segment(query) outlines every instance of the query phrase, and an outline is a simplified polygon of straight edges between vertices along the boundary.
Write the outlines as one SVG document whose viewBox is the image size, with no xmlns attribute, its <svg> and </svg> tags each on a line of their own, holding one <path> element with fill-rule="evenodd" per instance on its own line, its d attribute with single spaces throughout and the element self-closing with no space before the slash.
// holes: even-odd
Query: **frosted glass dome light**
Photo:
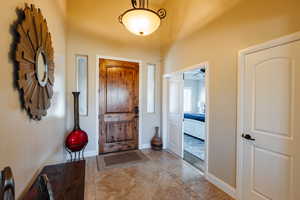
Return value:
<svg viewBox="0 0 300 200">
<path fill-rule="evenodd" d="M 140 0 L 140 8 L 136 8 L 136 1 L 133 1 L 133 9 L 128 10 L 123 13 L 119 18 L 120 22 L 121 23 L 132 33 L 136 35 L 143 36 L 149 35 L 156 31 L 159 27 L 161 23 L 161 19 L 162 19 L 166 16 L 166 12 L 163 8 L 156 12 L 147 8 L 148 6 L 148 1 L 147 3 L 147 7 L 145 7 L 145 0 Z"/>
</svg>

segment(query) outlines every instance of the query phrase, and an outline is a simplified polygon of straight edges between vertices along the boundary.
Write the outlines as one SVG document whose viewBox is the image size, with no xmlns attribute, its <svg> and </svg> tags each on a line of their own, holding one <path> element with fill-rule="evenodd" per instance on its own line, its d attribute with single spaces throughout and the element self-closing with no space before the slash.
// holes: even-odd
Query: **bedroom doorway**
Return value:
<svg viewBox="0 0 300 200">
<path fill-rule="evenodd" d="M 195 69 L 188 71 L 183 72 L 184 85 L 183 88 L 183 122 L 182 126 L 183 142 L 183 159 L 195 167 L 204 172 L 205 171 L 206 143 L 206 84 L 206 71 L 205 66 L 201 68 Z"/>
<path fill-rule="evenodd" d="M 206 175 L 208 174 L 209 146 L 209 93 L 210 89 L 209 80 L 210 75 L 209 70 L 209 62 L 204 62 L 199 64 L 193 65 L 168 74 L 164 74 L 163 87 L 163 140 L 166 145 L 167 150 L 184 159 L 185 161 L 201 171 Z M 188 80 L 188 77 L 192 77 L 197 80 L 196 76 L 201 77 L 202 82 L 204 82 L 204 89 L 201 94 L 198 92 L 201 98 L 199 103 L 191 103 L 190 105 L 184 102 L 191 101 L 195 96 L 192 91 L 185 89 L 185 80 Z M 192 110 L 193 106 L 197 107 L 195 111 Z M 196 144 L 193 149 L 192 143 Z M 191 126 L 189 126 L 189 122 L 191 122 Z"/>
</svg>

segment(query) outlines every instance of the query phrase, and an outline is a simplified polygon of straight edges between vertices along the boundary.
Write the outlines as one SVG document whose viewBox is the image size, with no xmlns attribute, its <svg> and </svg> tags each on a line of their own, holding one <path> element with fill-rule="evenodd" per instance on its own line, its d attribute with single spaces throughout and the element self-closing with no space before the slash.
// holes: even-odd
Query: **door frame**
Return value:
<svg viewBox="0 0 300 200">
<path fill-rule="evenodd" d="M 167 147 L 168 135 L 167 125 L 168 121 L 168 113 L 167 115 L 168 109 L 168 86 L 169 88 L 168 80 L 171 76 L 176 74 L 178 73 L 182 73 L 193 70 L 198 69 L 200 69 L 204 67 L 206 70 L 205 84 L 206 94 L 206 106 L 205 127 L 205 135 L 206 139 L 205 146 L 206 151 L 205 152 L 205 167 L 204 174 L 207 178 L 208 174 L 209 165 L 208 161 L 209 153 L 209 146 L 210 142 L 209 137 L 209 129 L 210 107 L 210 71 L 209 62 L 207 61 L 201 63 L 186 67 L 174 72 L 166 74 L 163 75 L 163 90 L 162 94 L 163 102 L 163 106 L 162 110 L 163 115 L 162 119 L 163 119 L 162 125 L 163 129 L 163 137 L 164 149 L 168 148 Z M 183 138 L 183 133 L 182 136 Z"/>
<path fill-rule="evenodd" d="M 236 166 L 237 170 L 236 174 L 236 184 L 237 200 L 242 200 L 243 188 L 242 189 L 243 181 L 243 158 L 244 160 L 243 151 L 243 141 L 241 136 L 243 132 L 244 127 L 243 123 L 244 117 L 243 119 L 244 106 L 243 101 L 244 103 L 243 95 L 244 97 L 244 89 L 245 65 L 246 67 L 245 61 L 245 57 L 249 54 L 257 52 L 279 46 L 294 42 L 300 40 L 300 31 L 292 34 L 288 35 L 260 44 L 244 49 L 239 51 L 238 56 L 238 84 L 237 107 L 237 131 L 236 136 L 237 146 L 237 150 L 236 154 L 237 160 Z"/>
<path fill-rule="evenodd" d="M 143 115 L 142 110 L 142 98 L 143 100 L 142 91 L 142 72 L 143 62 L 140 60 L 136 60 L 127 58 L 123 58 L 110 56 L 100 55 L 96 55 L 96 96 L 96 116 L 95 116 L 97 120 L 96 121 L 96 147 L 97 155 L 101 154 L 100 153 L 99 146 L 99 138 L 100 140 L 99 133 L 100 135 L 99 128 L 99 107 L 99 88 L 100 90 L 99 75 L 100 71 L 99 70 L 100 59 L 108 59 L 121 61 L 134 62 L 139 63 L 139 111 L 139 119 L 138 124 L 139 122 L 138 131 L 138 149 L 141 149 L 140 145 L 141 143 L 141 138 L 143 137 L 142 122 Z"/>
</svg>

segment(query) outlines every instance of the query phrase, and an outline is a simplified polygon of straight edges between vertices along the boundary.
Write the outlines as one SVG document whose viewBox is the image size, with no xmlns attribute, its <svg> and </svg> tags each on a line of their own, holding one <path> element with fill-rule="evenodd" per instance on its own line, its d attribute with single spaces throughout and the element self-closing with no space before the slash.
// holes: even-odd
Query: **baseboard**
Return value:
<svg viewBox="0 0 300 200">
<path fill-rule="evenodd" d="M 207 180 L 216 186 L 220 189 L 225 192 L 233 198 L 236 199 L 237 197 L 236 193 L 236 189 L 231 186 L 215 176 L 209 173 L 207 173 L 205 177 L 206 177 Z"/>
<path fill-rule="evenodd" d="M 98 155 L 97 151 L 85 151 L 84 154 L 84 158 L 93 157 Z M 67 153 L 65 155 L 65 160 L 68 161 L 70 160 L 70 155 L 71 154 Z"/>
<path fill-rule="evenodd" d="M 140 146 L 139 144 L 139 149 L 147 149 L 151 148 L 151 145 L 149 144 L 141 144 Z"/>
<path fill-rule="evenodd" d="M 98 155 L 97 151 L 86 151 L 85 153 L 84 151 L 84 156 L 85 158 L 89 157 L 93 157 Z"/>
</svg>

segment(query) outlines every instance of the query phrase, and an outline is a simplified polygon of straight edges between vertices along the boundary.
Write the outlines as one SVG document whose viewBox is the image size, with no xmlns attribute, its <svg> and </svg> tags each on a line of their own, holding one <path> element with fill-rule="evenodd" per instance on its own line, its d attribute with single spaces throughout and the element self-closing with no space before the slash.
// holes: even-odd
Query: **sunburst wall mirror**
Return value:
<svg viewBox="0 0 300 200">
<path fill-rule="evenodd" d="M 19 35 L 19 39 L 16 50 L 16 60 L 18 63 L 18 85 L 20 89 L 25 108 L 32 119 L 37 120 L 41 120 L 42 116 L 46 116 L 48 108 L 49 108 L 51 103 L 50 101 L 53 95 L 54 73 L 54 51 L 53 51 L 51 35 L 48 30 L 46 19 L 43 16 L 40 9 L 36 9 L 34 5 L 29 6 L 26 4 L 23 11 L 24 15 L 24 19 L 22 21 L 17 27 L 17 31 Z"/>
</svg>

